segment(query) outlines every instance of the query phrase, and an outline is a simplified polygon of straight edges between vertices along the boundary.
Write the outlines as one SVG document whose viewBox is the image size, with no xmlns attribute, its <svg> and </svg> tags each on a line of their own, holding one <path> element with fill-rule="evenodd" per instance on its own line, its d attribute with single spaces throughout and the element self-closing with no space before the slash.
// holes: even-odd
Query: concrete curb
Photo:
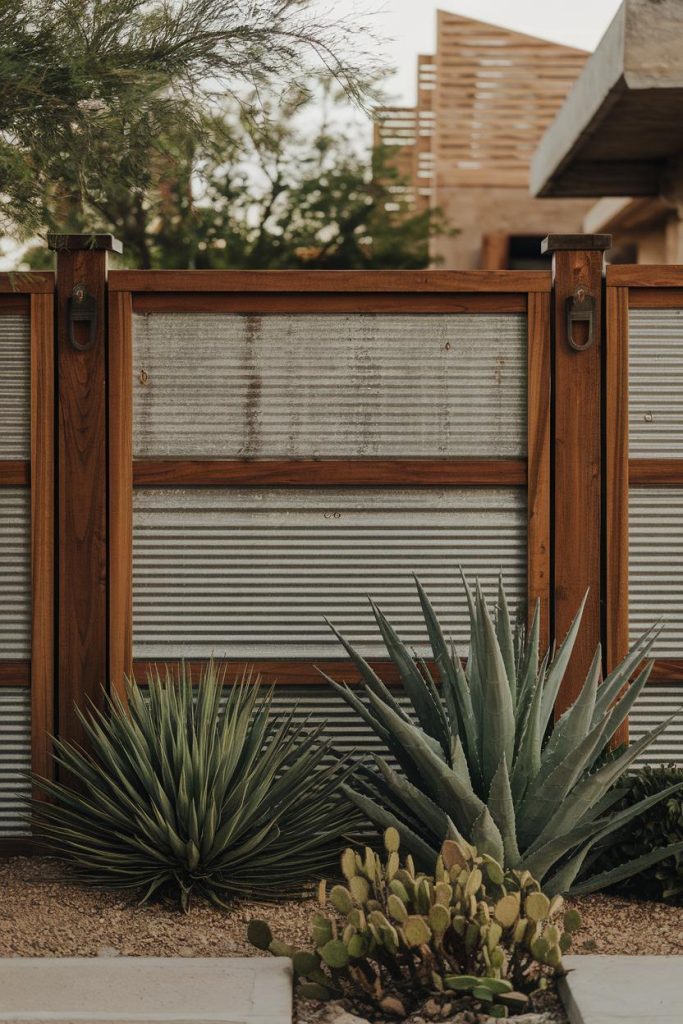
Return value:
<svg viewBox="0 0 683 1024">
<path fill-rule="evenodd" d="M 672 1024 L 683 1019 L 683 956 L 574 955 L 563 957 L 563 965 L 569 973 L 559 981 L 559 993 L 571 1024 Z"/>
<path fill-rule="evenodd" d="M 157 958 L 135 957 L 96 958 L 18 958 L 0 958 L 0 1024 L 73 1024 L 86 1021 L 90 1024 L 261 1024 L 291 1024 L 293 983 L 291 961 L 287 958 Z"/>
</svg>

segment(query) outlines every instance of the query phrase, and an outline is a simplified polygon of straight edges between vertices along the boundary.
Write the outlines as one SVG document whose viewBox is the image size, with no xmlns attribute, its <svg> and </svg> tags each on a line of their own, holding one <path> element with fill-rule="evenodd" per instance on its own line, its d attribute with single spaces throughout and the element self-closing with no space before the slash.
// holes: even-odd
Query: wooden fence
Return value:
<svg viewBox="0 0 683 1024">
<path fill-rule="evenodd" d="M 322 683 L 315 666 L 348 681 L 354 675 L 321 617 L 327 613 L 391 681 L 364 597 L 371 592 L 417 650 L 426 650 L 410 573 L 418 573 L 457 640 L 466 638 L 458 566 L 493 593 L 501 570 L 512 594 L 531 608 L 541 600 L 544 638 L 563 635 L 587 587 L 590 591 L 582 634 L 558 706 L 562 709 L 578 691 L 597 642 L 603 640 L 606 667 L 623 654 L 631 634 L 662 612 L 669 614 L 653 683 L 631 720 L 634 734 L 667 709 L 683 679 L 683 529 L 683 361 L 677 354 L 677 332 L 683 332 L 683 269 L 616 266 L 603 275 L 604 236 L 549 237 L 554 272 L 247 272 L 107 271 L 112 238 L 59 237 L 56 275 L 5 276 L 0 279 L 0 837 L 6 850 L 25 842 L 26 768 L 50 772 L 50 734 L 82 739 L 73 704 L 101 700 L 101 685 L 119 688 L 126 672 L 142 678 L 149 662 L 186 658 L 195 668 L 213 654 L 227 660 L 230 676 L 252 663 L 265 679 L 282 684 L 276 699 L 329 719 L 343 741 L 367 742 Z M 680 757 L 683 737 L 679 731 L 652 755 Z"/>
</svg>

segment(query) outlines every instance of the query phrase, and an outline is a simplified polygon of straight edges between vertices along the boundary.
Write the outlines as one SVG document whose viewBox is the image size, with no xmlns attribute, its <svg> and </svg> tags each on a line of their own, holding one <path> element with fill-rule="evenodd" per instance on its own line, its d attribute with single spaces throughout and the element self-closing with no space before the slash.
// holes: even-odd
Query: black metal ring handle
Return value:
<svg viewBox="0 0 683 1024">
<path fill-rule="evenodd" d="M 594 343 L 594 327 L 595 301 L 594 297 L 588 294 L 583 286 L 577 286 L 574 295 L 566 300 L 566 331 L 568 343 L 572 349 L 578 352 L 583 352 L 589 349 Z M 581 345 L 574 340 L 573 333 L 574 323 L 587 323 L 588 327 L 587 340 Z"/>
<path fill-rule="evenodd" d="M 76 283 L 67 304 L 69 341 L 73 348 L 79 351 L 87 351 L 93 348 L 96 340 L 97 324 L 97 300 L 89 294 L 82 283 Z M 82 342 L 77 339 L 74 325 L 81 322 L 89 325 L 87 341 Z"/>
</svg>

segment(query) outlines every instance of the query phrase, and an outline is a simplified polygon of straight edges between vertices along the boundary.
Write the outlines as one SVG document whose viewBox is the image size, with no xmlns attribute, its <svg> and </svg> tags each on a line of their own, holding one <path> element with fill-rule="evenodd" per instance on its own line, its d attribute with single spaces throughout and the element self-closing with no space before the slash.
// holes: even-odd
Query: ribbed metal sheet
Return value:
<svg viewBox="0 0 683 1024">
<path fill-rule="evenodd" d="M 408 456 L 523 457 L 526 452 L 526 318 L 525 314 L 477 315 L 293 314 L 289 315 L 151 314 L 134 316 L 134 452 L 137 457 L 171 456 L 222 457 Z"/>
<path fill-rule="evenodd" d="M 637 488 L 630 489 L 629 502 L 629 619 L 631 640 L 635 640 L 644 630 L 660 618 L 664 620 L 662 635 L 654 651 L 661 657 L 683 658 L 683 488 Z"/>
<path fill-rule="evenodd" d="M 635 309 L 629 315 L 629 452 L 631 457 L 674 458 L 683 457 L 683 309 Z"/>
<path fill-rule="evenodd" d="M 629 732 L 631 741 L 635 741 L 671 715 L 683 705 L 683 685 L 679 683 L 668 685 L 649 685 L 645 687 L 635 704 L 629 719 Z M 674 762 L 683 763 L 683 712 L 658 738 L 638 760 L 636 764 L 656 764 Z"/>
<path fill-rule="evenodd" d="M 0 315 L 0 459 L 28 459 L 30 455 L 30 322 L 28 316 L 18 314 Z"/>
<path fill-rule="evenodd" d="M 26 819 L 30 794 L 29 772 L 31 759 L 30 740 L 30 691 L 28 687 L 2 687 L 0 689 L 0 839 L 28 834 L 29 828 Z"/>
<path fill-rule="evenodd" d="M 324 613 L 369 656 L 383 653 L 365 595 L 374 595 L 406 640 L 424 651 L 425 636 L 411 573 L 418 573 L 451 632 L 461 642 L 467 638 L 466 611 L 458 571 L 460 564 L 471 579 L 478 575 L 487 593 L 493 594 L 502 570 L 513 603 L 526 598 L 526 499 L 521 489 L 370 489 L 353 492 L 346 489 L 243 489 L 142 489 L 134 491 L 134 549 L 133 564 L 134 654 L 138 657 L 208 656 L 212 653 L 237 657 L 339 657 L 341 650 L 322 621 Z"/>
<path fill-rule="evenodd" d="M 30 578 L 30 494 L 28 488 L 2 487 L 0 491 L 0 659 L 19 658 L 28 658 L 30 654 L 31 583 Z"/>
</svg>

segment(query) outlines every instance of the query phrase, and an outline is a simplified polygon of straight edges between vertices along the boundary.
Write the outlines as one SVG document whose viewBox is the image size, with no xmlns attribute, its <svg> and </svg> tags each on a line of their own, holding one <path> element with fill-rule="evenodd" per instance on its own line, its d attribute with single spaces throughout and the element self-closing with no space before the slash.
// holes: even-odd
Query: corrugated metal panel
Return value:
<svg viewBox="0 0 683 1024">
<path fill-rule="evenodd" d="M 631 457 L 678 458 L 683 457 L 683 309 L 630 310 L 629 321 L 629 452 Z"/>
<path fill-rule="evenodd" d="M 28 459 L 30 455 L 30 320 L 26 315 L 0 315 L 0 459 Z"/>
<path fill-rule="evenodd" d="M 679 684 L 646 686 L 637 700 L 629 719 L 630 741 L 635 741 L 677 710 L 683 705 L 683 685 Z M 649 763 L 654 764 L 673 762 L 683 763 L 683 713 L 665 730 L 645 753 L 636 761 L 636 765 Z"/>
<path fill-rule="evenodd" d="M 30 576 L 30 494 L 28 488 L 2 487 L 0 491 L 0 658 L 28 658 L 30 654 L 30 611 L 31 607 Z"/>
<path fill-rule="evenodd" d="M 134 317 L 134 450 L 137 457 L 172 456 L 237 457 L 398 456 L 524 457 L 526 450 L 526 315 L 406 315 L 362 314 L 293 315 L 149 314 Z M 148 377 L 145 384 L 139 382 L 142 368 Z"/>
<path fill-rule="evenodd" d="M 137 657 L 207 656 L 212 653 L 237 657 L 338 657 L 341 651 L 321 619 L 326 613 L 347 636 L 371 656 L 383 653 L 365 597 L 370 592 L 381 604 L 405 639 L 424 650 L 424 633 L 411 573 L 418 573 L 457 640 L 467 638 L 466 613 L 457 566 L 461 565 L 470 577 L 479 576 L 486 591 L 492 594 L 502 570 L 512 601 L 522 601 L 526 592 L 526 501 L 524 491 L 515 489 L 373 489 L 246 489 L 143 489 L 134 491 L 134 652 Z"/>
<path fill-rule="evenodd" d="M 30 832 L 25 817 L 27 813 L 30 794 L 30 785 L 27 773 L 30 769 L 31 754 L 30 747 L 30 690 L 26 687 L 4 687 L 0 688 L 0 838 L 24 835 Z"/>
<path fill-rule="evenodd" d="M 683 488 L 631 488 L 629 498 L 629 620 L 632 641 L 658 619 L 664 618 L 663 634 L 654 651 L 661 657 L 683 657 Z"/>
</svg>

